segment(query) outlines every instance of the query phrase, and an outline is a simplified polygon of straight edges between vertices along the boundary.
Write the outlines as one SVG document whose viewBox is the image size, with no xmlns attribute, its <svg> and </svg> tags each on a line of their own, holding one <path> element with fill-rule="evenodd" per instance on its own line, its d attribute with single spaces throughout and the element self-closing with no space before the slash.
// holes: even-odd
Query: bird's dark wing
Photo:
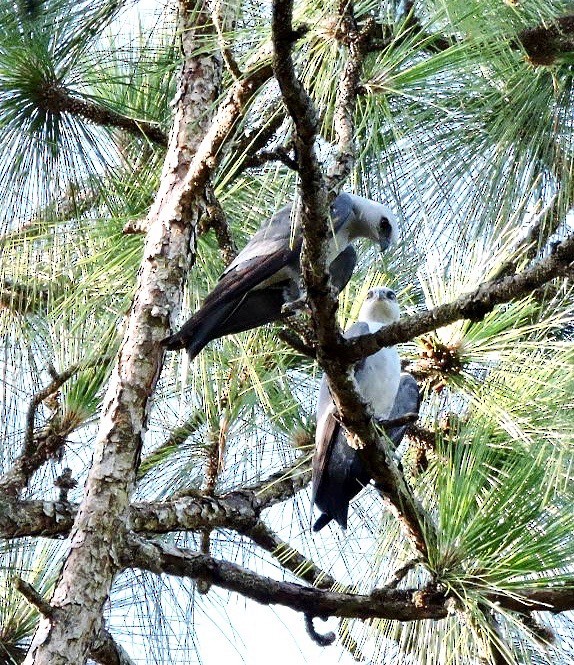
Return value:
<svg viewBox="0 0 574 665">
<path fill-rule="evenodd" d="M 261 226 L 234 260 L 224 271 L 224 275 L 238 268 L 242 268 L 245 263 L 253 259 L 262 259 L 286 247 L 294 247 L 301 244 L 301 228 L 298 220 L 292 218 L 292 204 L 288 204 L 279 210 Z M 356 214 L 351 197 L 347 194 L 343 193 L 338 195 L 332 204 L 330 210 L 332 226 L 331 230 L 336 233 L 346 224 L 353 220 Z"/>
<path fill-rule="evenodd" d="M 315 448 L 312 463 L 312 505 L 316 505 L 323 514 L 314 525 L 314 531 L 318 531 L 333 518 L 342 526 L 346 529 L 349 501 L 370 479 L 364 472 L 356 451 L 347 444 L 344 433 L 335 415 L 335 407 L 331 397 L 326 379 L 323 377 L 320 388 L 317 409 L 317 427 Z M 352 326 L 361 328 L 368 325 L 359 323 Z"/>
<path fill-rule="evenodd" d="M 408 413 L 418 414 L 420 406 L 421 398 L 417 382 L 411 374 L 406 373 L 402 373 L 396 398 L 391 411 L 388 417 L 389 421 L 396 419 Z M 396 427 L 385 427 L 385 432 L 389 439 L 393 442 L 395 449 L 399 446 L 408 427 L 408 424 Z"/>
<path fill-rule="evenodd" d="M 233 334 L 261 326 L 281 319 L 289 315 L 283 314 L 283 306 L 286 302 L 294 300 L 299 296 L 298 290 L 290 280 L 273 284 L 266 287 L 249 291 L 223 321 L 217 327 L 217 337 Z M 350 245 L 334 259 L 330 266 L 331 278 L 334 288 L 339 292 L 343 290 L 351 277 L 357 258 L 354 248 Z"/>
<path fill-rule="evenodd" d="M 317 442 L 312 464 L 312 501 L 323 513 L 314 524 L 313 530 L 317 532 L 334 518 L 342 528 L 346 528 L 349 503 L 352 499 L 370 481 L 370 477 L 364 467 L 357 451 L 349 446 L 339 424 L 334 415 L 334 405 L 323 417 L 322 436 Z M 418 413 L 420 402 L 420 393 L 415 379 L 409 374 L 403 372 L 393 407 L 389 416 L 389 420 L 395 419 L 407 413 Z M 386 433 L 396 447 L 400 444 L 408 425 L 397 427 L 388 427 Z M 346 336 L 354 329 L 355 335 L 362 334 L 355 326 L 367 324 L 355 324 L 346 334 Z M 325 394 L 319 398 L 323 397 L 323 413 L 327 408 Z M 321 408 L 318 407 L 318 428 L 320 421 Z"/>
<path fill-rule="evenodd" d="M 341 229 L 341 227 L 348 223 L 351 217 L 355 215 L 352 199 L 347 193 L 340 193 L 335 199 L 331 205 L 330 213 L 333 224 L 333 229 L 335 233 Z"/>
<path fill-rule="evenodd" d="M 302 240 L 299 228 L 292 228 L 291 205 L 287 205 L 278 211 L 257 232 L 225 271 L 213 290 L 208 294 L 199 310 L 174 334 L 161 341 L 169 351 L 186 348 L 190 358 L 194 358 L 211 340 L 225 335 L 250 329 L 281 318 L 285 291 L 293 287 L 288 280 L 289 275 L 279 272 L 289 266 L 297 273 Z M 350 279 L 356 262 L 356 254 L 353 248 L 346 247 L 331 264 L 331 272 L 334 285 L 340 292 Z M 331 206 L 331 213 L 335 232 L 348 222 L 354 213 L 351 198 L 346 194 L 340 194 Z M 254 292 L 253 290 L 270 280 L 268 284 Z"/>
<path fill-rule="evenodd" d="M 331 282 L 338 294 L 345 288 L 352 275 L 357 262 L 357 255 L 355 250 L 352 245 L 348 245 L 331 263 L 329 269 L 331 277 Z"/>
<path fill-rule="evenodd" d="M 258 286 L 287 266 L 297 264 L 301 245 L 300 241 L 293 247 L 280 249 L 268 255 L 250 260 L 223 274 L 213 290 L 207 295 L 202 306 L 182 327 L 177 333 L 162 340 L 162 344 L 169 350 L 186 348 L 191 358 L 195 357 L 209 341 L 228 333 L 219 331 L 240 304 L 245 295 L 252 289 Z M 255 321 L 254 325 L 248 325 L 246 320 L 241 329 L 245 330 L 262 324 Z"/>
<path fill-rule="evenodd" d="M 322 445 L 317 448 L 314 455 L 312 472 L 313 478 L 312 501 L 318 507 L 322 514 L 313 526 L 313 531 L 318 531 L 333 518 L 344 530 L 347 526 L 348 509 L 350 500 L 368 483 L 370 479 L 363 466 L 356 450 L 352 449 L 346 441 L 344 432 L 334 416 L 330 414 Z"/>
</svg>

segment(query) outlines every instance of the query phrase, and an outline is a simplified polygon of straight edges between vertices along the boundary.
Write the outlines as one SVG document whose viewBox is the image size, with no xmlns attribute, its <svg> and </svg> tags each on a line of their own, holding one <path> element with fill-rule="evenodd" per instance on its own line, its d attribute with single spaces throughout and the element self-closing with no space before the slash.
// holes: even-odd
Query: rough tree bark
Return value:
<svg viewBox="0 0 574 665">
<path fill-rule="evenodd" d="M 167 334 L 170 312 L 179 308 L 183 284 L 194 250 L 193 231 L 198 219 L 200 204 L 199 198 L 183 208 L 180 201 L 180 184 L 188 170 L 194 154 L 208 128 L 210 117 L 206 111 L 216 99 L 221 75 L 221 62 L 218 54 L 193 55 L 203 32 L 213 30 L 206 2 L 181 2 L 179 24 L 184 60 L 176 100 L 176 110 L 159 191 L 148 217 L 148 230 L 134 300 L 128 318 L 125 335 L 105 397 L 93 462 L 71 536 L 70 551 L 50 602 L 53 614 L 42 619 L 25 663 L 57 665 L 67 663 L 77 665 L 86 661 L 92 640 L 101 628 L 102 608 L 120 564 L 119 552 L 126 529 L 130 497 L 147 422 L 148 403 L 162 367 L 163 350 L 158 342 Z"/>
</svg>

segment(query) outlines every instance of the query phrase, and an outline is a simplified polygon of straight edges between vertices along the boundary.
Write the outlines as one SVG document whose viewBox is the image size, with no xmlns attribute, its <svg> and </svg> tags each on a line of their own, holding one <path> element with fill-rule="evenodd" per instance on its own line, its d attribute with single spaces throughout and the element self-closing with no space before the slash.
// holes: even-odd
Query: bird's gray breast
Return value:
<svg viewBox="0 0 574 665">
<path fill-rule="evenodd" d="M 367 357 L 357 369 L 355 375 L 358 387 L 362 397 L 370 406 L 377 418 L 387 418 L 391 411 L 399 386 L 401 369 L 399 356 L 395 347 L 382 349 L 371 356 Z"/>
<path fill-rule="evenodd" d="M 400 382 L 400 358 L 395 347 L 380 349 L 378 352 L 359 361 L 355 367 L 355 377 L 359 391 L 362 397 L 370 406 L 376 416 L 380 418 L 387 418 L 393 406 Z M 345 333 L 345 338 L 351 338 L 366 334 L 370 332 L 369 324 L 365 322 L 356 322 Z"/>
<path fill-rule="evenodd" d="M 379 418 L 387 418 L 393 406 L 401 378 L 401 362 L 395 346 L 388 348 L 382 349 L 358 362 L 355 366 L 355 380 L 362 398 L 369 404 L 375 415 Z M 369 324 L 364 321 L 357 321 L 344 333 L 347 339 L 361 335 L 365 335 L 371 331 Z"/>
</svg>

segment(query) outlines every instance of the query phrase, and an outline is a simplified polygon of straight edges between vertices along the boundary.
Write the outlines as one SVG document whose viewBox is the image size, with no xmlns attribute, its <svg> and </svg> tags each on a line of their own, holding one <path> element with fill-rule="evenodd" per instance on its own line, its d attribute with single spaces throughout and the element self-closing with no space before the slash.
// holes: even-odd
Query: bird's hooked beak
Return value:
<svg viewBox="0 0 574 665">
<path fill-rule="evenodd" d="M 382 219 L 379 228 L 379 237 L 378 239 L 380 247 L 381 252 L 386 251 L 390 245 L 392 241 L 393 232 L 393 228 L 390 222 L 386 219 Z"/>
</svg>

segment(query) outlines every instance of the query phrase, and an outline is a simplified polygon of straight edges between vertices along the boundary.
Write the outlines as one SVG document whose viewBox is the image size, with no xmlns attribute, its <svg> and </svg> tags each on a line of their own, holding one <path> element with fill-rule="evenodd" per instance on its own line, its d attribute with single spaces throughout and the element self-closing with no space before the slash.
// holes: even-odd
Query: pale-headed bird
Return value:
<svg viewBox="0 0 574 665">
<path fill-rule="evenodd" d="M 327 381 L 324 375 L 320 387 L 317 409 L 317 422 L 314 453 L 312 465 L 312 502 L 322 513 L 313 527 L 316 532 L 334 518 L 342 528 L 346 528 L 349 502 L 371 479 L 361 461 L 359 453 L 348 445 L 345 434 L 337 417 L 336 408 L 329 391 Z M 354 367 L 354 375 L 360 397 L 368 404 L 377 420 L 393 420 L 409 413 L 418 413 L 420 399 L 418 387 L 414 378 L 406 373 L 401 376 L 400 358 L 395 347 L 385 347 L 356 363 Z M 358 321 L 346 331 L 345 338 L 351 338 L 378 331 L 382 327 L 399 320 L 400 311 L 395 292 L 385 286 L 370 289 L 360 311 Z M 406 431 L 406 425 L 385 428 L 386 434 L 397 447 Z"/>
<path fill-rule="evenodd" d="M 177 332 L 161 341 L 168 351 L 185 348 L 192 360 L 212 339 L 255 328 L 286 316 L 285 306 L 301 298 L 302 294 L 300 263 L 302 236 L 299 224 L 292 226 L 291 203 L 280 210 L 262 225 L 245 247 L 225 270 L 214 288 L 206 297 L 201 307 Z M 397 221 L 390 209 L 379 203 L 355 195 L 343 193 L 336 198 L 331 207 L 332 234 L 327 246 L 327 258 L 333 286 L 340 292 L 350 279 L 357 260 L 356 252 L 350 243 L 361 236 L 378 244 L 383 252 L 397 237 Z"/>
</svg>

